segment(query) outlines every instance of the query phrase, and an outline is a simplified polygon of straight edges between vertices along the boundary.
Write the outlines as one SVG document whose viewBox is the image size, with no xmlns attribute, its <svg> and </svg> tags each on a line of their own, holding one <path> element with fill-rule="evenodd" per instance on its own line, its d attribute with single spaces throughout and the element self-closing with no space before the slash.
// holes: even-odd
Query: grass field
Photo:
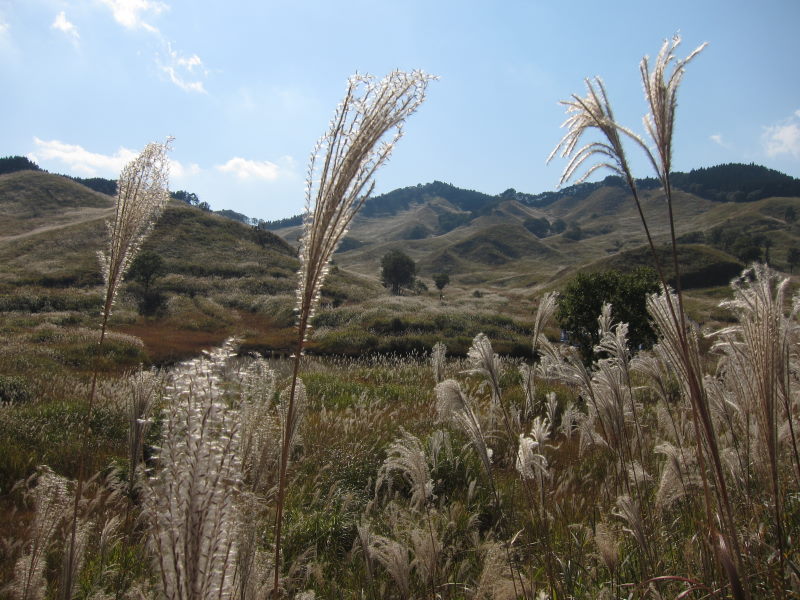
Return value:
<svg viewBox="0 0 800 600">
<path fill-rule="evenodd" d="M 660 337 L 651 351 L 630 352 L 627 325 L 613 322 L 613 308 L 599 316 L 600 343 L 591 365 L 559 339 L 552 291 L 579 270 L 628 269 L 646 262 L 640 236 L 620 237 L 633 227 L 630 208 L 613 218 L 599 215 L 623 206 L 618 191 L 600 188 L 583 201 L 563 197 L 551 210 L 582 223 L 583 239 L 559 234 L 540 241 L 519 223 L 501 222 L 504 210 L 523 218 L 533 213 L 518 206 L 503 205 L 426 245 L 408 221 L 383 222 L 381 243 L 367 242 L 369 224 L 353 227 L 364 243 L 340 253 L 317 299 L 315 281 L 296 291 L 298 278 L 309 274 L 309 262 L 279 237 L 173 202 L 141 249 L 163 258 L 164 270 L 150 285 L 122 282 L 112 306 L 94 257 L 103 240 L 104 197 L 80 206 L 77 184 L 39 176 L 0 176 L 12 201 L 4 204 L 9 229 L 0 240 L 0 577 L 2 598 L 163 598 L 252 598 L 277 597 L 358 599 L 787 598 L 800 596 L 800 392 L 800 304 L 790 277 L 757 263 L 728 286 L 744 264 L 715 232 L 721 212 L 680 192 L 675 201 L 694 217 L 677 232 L 687 238 L 676 254 L 689 290 L 683 301 L 687 322 L 668 293 L 650 297 L 649 310 Z M 379 284 L 374 262 L 396 243 L 407 244 L 427 279 L 445 263 L 458 270 L 445 290 L 392 296 Z M 797 237 L 797 225 L 785 217 L 786 200 L 772 198 L 724 212 L 732 232 L 771 232 L 778 266 Z M 35 215 L 17 197 L 26 189 L 42 201 Z M 307 341 L 298 343 L 295 322 L 308 319 Z M 665 258 L 663 216 L 655 255 Z M 658 196 L 647 192 L 642 202 L 651 209 Z"/>
<path fill-rule="evenodd" d="M 696 596 L 729 594 L 705 534 L 703 501 L 679 381 L 647 365 L 644 354 L 627 367 L 614 355 L 597 365 L 589 382 L 569 376 L 579 364 L 545 351 L 532 371 L 528 359 L 505 357 L 492 364 L 491 353 L 444 361 L 436 379 L 428 347 L 424 351 L 360 358 L 306 357 L 302 369 L 306 403 L 289 470 L 282 586 L 290 596 L 314 590 L 318 598 L 421 598 L 614 597 L 675 596 L 694 588 Z M 146 522 L 125 516 L 145 509 L 148 483 L 127 492 L 131 397 L 138 383 L 132 374 L 150 344 L 164 352 L 171 346 L 167 329 L 160 343 L 133 324 L 121 327 L 144 340 L 113 332 L 101 355 L 94 352 L 96 333 L 73 312 L 43 312 L 6 319 L 6 327 L 18 328 L 16 341 L 0 354 L 4 403 L 0 411 L 0 482 L 4 506 L 0 535 L 13 542 L 2 548 L 2 577 L 10 582 L 13 566 L 27 554 L 25 542 L 39 524 L 31 511 L 46 505 L 33 488 L 12 486 L 47 465 L 62 477 L 74 478 L 91 368 L 101 368 L 97 407 L 92 413 L 88 446 L 100 479 L 86 490 L 81 519 L 89 540 L 81 565 L 79 598 L 115 596 L 155 584 L 149 566 Z M 162 371 L 157 380 L 144 443 L 145 459 L 166 443 L 168 411 L 191 396 L 221 402 L 238 425 L 239 483 L 227 490 L 233 508 L 228 521 L 239 556 L 249 556 L 252 577 L 267 585 L 272 532 L 270 499 L 281 403 L 289 374 L 289 362 L 239 357 L 229 350 L 218 351 L 205 362 Z M 763 482 L 768 475 L 754 407 L 715 366 L 726 359 L 722 349 L 706 356 L 711 397 L 727 398 L 714 419 L 730 459 L 729 474 L 741 543 L 747 547 L 742 575 L 755 598 L 775 597 L 782 585 L 797 590 L 790 567 L 798 558 L 793 547 L 784 548 L 786 575 L 781 575 L 775 542 L 774 499 Z M 318 330 L 352 321 L 370 322 L 378 340 L 388 344 L 399 326 L 381 315 L 402 314 L 403 327 L 422 332 L 428 323 L 464 337 L 471 326 L 510 329 L 530 341 L 531 326 L 467 316 L 466 297 L 458 319 L 432 299 L 400 298 L 376 306 L 372 315 L 342 308 L 320 313 Z M 790 371 L 791 421 L 778 406 L 780 502 L 787 540 L 799 536 L 797 467 L 788 425 L 796 420 L 797 385 Z M 60 543 L 55 537 L 47 544 L 43 574 L 49 589 L 56 589 Z M 186 344 L 217 345 L 214 333 L 200 332 L 196 338 L 179 331 Z M 448 407 L 446 392 L 461 388 L 467 405 Z M 480 426 L 480 438 L 458 415 L 467 408 Z M 191 393 L 181 386 L 188 372 L 200 386 Z M 263 480 L 253 485 L 255 470 L 263 469 Z M 480 348 L 483 341 L 470 339 L 467 347 Z M 796 322 L 785 325 L 796 335 Z"/>
</svg>

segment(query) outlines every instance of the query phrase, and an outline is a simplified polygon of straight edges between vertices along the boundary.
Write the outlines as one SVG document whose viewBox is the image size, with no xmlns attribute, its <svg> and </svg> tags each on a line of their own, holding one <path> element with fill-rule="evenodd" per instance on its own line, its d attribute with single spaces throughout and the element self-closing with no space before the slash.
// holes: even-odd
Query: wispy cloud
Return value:
<svg viewBox="0 0 800 600">
<path fill-rule="evenodd" d="M 800 110 L 796 110 L 792 116 L 780 123 L 766 127 L 762 136 L 762 141 L 766 154 L 771 157 L 787 154 L 800 159 Z"/>
<path fill-rule="evenodd" d="M 203 82 L 197 75 L 207 76 L 207 72 L 200 57 L 196 54 L 186 56 L 175 50 L 169 42 L 165 42 L 166 53 L 164 57 L 159 58 L 159 66 L 162 72 L 166 73 L 171 82 L 185 91 L 200 93 L 207 93 Z"/>
<path fill-rule="evenodd" d="M 161 65 L 160 68 L 168 77 L 171 82 L 185 91 L 200 93 L 207 93 L 202 81 L 188 81 L 182 77 L 174 66 L 170 65 Z"/>
<path fill-rule="evenodd" d="M 4 21 L 3 17 L 1 15 L 0 17 L 0 36 L 4 35 L 5 33 L 9 31 L 10 27 L 8 23 Z"/>
<path fill-rule="evenodd" d="M 56 140 L 43 140 L 34 136 L 35 151 L 27 156 L 33 161 L 39 163 L 43 161 L 56 161 L 62 164 L 69 174 L 84 176 L 98 176 L 116 178 L 124 166 L 138 155 L 137 151 L 122 147 L 112 154 L 103 154 L 90 151 L 79 145 L 71 144 Z M 176 178 L 186 178 L 198 174 L 202 171 L 199 166 L 193 163 L 186 166 L 175 160 L 170 160 L 170 175 Z"/>
<path fill-rule="evenodd" d="M 709 139 L 718 145 L 724 148 L 728 149 L 731 147 L 729 143 L 725 141 L 722 134 L 714 134 L 710 136 L 709 135 Z"/>
<path fill-rule="evenodd" d="M 170 6 L 164 2 L 157 0 L 98 0 L 111 11 L 116 22 L 125 28 L 131 30 L 143 30 L 155 36 L 163 47 L 156 55 L 156 61 L 159 71 L 166 75 L 167 80 L 186 92 L 201 93 L 207 93 L 203 80 L 208 74 L 200 57 L 194 53 L 186 55 L 174 49 L 169 41 L 151 21 L 160 14 L 170 10 Z"/>
<path fill-rule="evenodd" d="M 235 156 L 222 165 L 218 165 L 214 168 L 222 172 L 234 174 L 238 179 L 261 179 L 269 181 L 273 181 L 279 178 L 282 174 L 282 169 L 276 164 L 269 161 L 255 161 Z"/>
<path fill-rule="evenodd" d="M 156 32 L 159 30 L 144 19 L 151 16 L 155 16 L 169 9 L 168 5 L 162 2 L 155 0 L 99 0 L 111 10 L 115 20 L 121 25 L 128 29 L 144 29 L 152 32 Z"/>
<path fill-rule="evenodd" d="M 55 160 L 64 164 L 74 173 L 81 175 L 94 176 L 104 176 L 115 177 L 126 163 L 132 160 L 137 156 L 136 152 L 127 148 L 121 147 L 112 155 L 108 155 L 91 152 L 78 145 L 70 144 L 56 140 L 43 140 L 34 136 L 34 143 L 37 149 L 29 156 L 37 163 L 41 160 Z"/>
<path fill-rule="evenodd" d="M 170 177 L 181 179 L 200 174 L 202 170 L 198 164 L 192 163 L 186 166 L 179 162 L 174 160 L 169 160 L 170 172 Z"/>
<path fill-rule="evenodd" d="M 80 38 L 79 33 L 75 25 L 68 20 L 65 14 L 65 11 L 60 11 L 51 25 L 51 28 L 62 32 L 72 39 L 75 43 Z"/>
</svg>

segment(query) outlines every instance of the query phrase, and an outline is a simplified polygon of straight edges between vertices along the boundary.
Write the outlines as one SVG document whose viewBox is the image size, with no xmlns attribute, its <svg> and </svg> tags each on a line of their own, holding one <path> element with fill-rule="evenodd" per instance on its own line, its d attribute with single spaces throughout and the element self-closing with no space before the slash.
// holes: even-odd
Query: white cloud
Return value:
<svg viewBox="0 0 800 600">
<path fill-rule="evenodd" d="M 54 21 L 51 25 L 51 28 L 61 31 L 76 41 L 80 37 L 76 26 L 66 18 L 65 11 L 61 11 L 56 17 Z"/>
<path fill-rule="evenodd" d="M 185 91 L 200 93 L 207 93 L 202 81 L 188 81 L 182 78 L 180 74 L 177 71 L 175 67 L 168 65 L 163 65 L 160 67 L 163 72 L 167 74 L 171 82 Z"/>
<path fill-rule="evenodd" d="M 56 140 L 44 140 L 34 137 L 36 149 L 30 156 L 34 161 L 45 160 L 56 160 L 68 166 L 71 171 L 80 175 L 116 177 L 124 165 L 134 159 L 139 153 L 121 146 L 113 155 L 107 155 L 91 152 L 78 145 L 69 144 Z"/>
<path fill-rule="evenodd" d="M 770 157 L 774 157 L 779 155 L 788 154 L 796 158 L 800 158 L 800 109 L 790 117 L 781 123 L 766 127 L 762 136 L 762 141 L 766 154 Z"/>
<path fill-rule="evenodd" d="M 70 144 L 55 140 L 46 141 L 33 137 L 37 149 L 27 157 L 38 163 L 42 160 L 51 161 L 58 161 L 66 165 L 69 174 L 73 174 L 81 176 L 100 176 L 116 178 L 126 164 L 138 156 L 138 152 L 121 146 L 114 154 L 109 155 L 91 152 L 78 145 Z M 177 178 L 189 177 L 200 173 L 201 169 L 198 164 L 192 163 L 186 166 L 175 160 L 169 160 L 171 176 Z"/>
<path fill-rule="evenodd" d="M 112 11 L 114 18 L 119 24 L 128 29 L 137 29 L 141 28 L 154 33 L 158 31 L 157 28 L 148 23 L 143 19 L 148 15 L 157 15 L 169 9 L 168 5 L 162 2 L 155 0 L 99 0 Z"/>
<path fill-rule="evenodd" d="M 187 166 L 182 165 L 180 162 L 173 160 L 169 160 L 170 173 L 170 177 L 179 178 L 183 178 L 201 174 L 201 169 L 199 165 L 195 163 L 192 163 Z"/>
<path fill-rule="evenodd" d="M 202 80 L 196 78 L 195 70 L 200 71 L 204 77 L 207 72 L 200 57 L 196 54 L 187 57 L 172 48 L 172 45 L 165 41 L 167 64 L 159 64 L 161 71 L 167 74 L 171 82 L 185 91 L 200 93 L 207 93 Z M 186 75 L 191 75 L 194 80 L 190 80 Z"/>
<path fill-rule="evenodd" d="M 190 58 L 178 57 L 175 58 L 177 65 L 187 69 L 188 71 L 192 72 L 195 67 L 202 67 L 203 65 L 202 61 L 197 54 L 193 54 Z"/>
<path fill-rule="evenodd" d="M 8 23 L 4 21 L 2 17 L 0 17 L 0 35 L 4 34 L 8 31 L 10 27 Z"/>
<path fill-rule="evenodd" d="M 729 148 L 730 146 L 723 138 L 723 134 L 714 134 L 710 136 L 709 135 L 709 139 L 718 145 L 724 148 Z"/>
<path fill-rule="evenodd" d="M 222 165 L 217 165 L 215 168 L 220 171 L 233 174 L 240 179 L 247 179 L 254 178 L 272 181 L 277 179 L 281 176 L 282 172 L 281 168 L 276 164 L 269 161 L 254 161 L 235 156 Z"/>
<path fill-rule="evenodd" d="M 170 9 L 169 5 L 158 0 L 98 0 L 104 5 L 110 9 L 117 23 L 128 29 L 134 30 L 142 29 L 155 36 L 162 45 L 162 49 L 157 52 L 155 60 L 159 70 L 166 75 L 169 81 L 184 91 L 207 94 L 202 78 L 208 75 L 201 59 L 196 53 L 186 56 L 173 49 L 171 44 L 157 28 L 144 19 L 152 16 L 156 16 Z M 196 71 L 200 73 L 199 77 Z"/>
</svg>

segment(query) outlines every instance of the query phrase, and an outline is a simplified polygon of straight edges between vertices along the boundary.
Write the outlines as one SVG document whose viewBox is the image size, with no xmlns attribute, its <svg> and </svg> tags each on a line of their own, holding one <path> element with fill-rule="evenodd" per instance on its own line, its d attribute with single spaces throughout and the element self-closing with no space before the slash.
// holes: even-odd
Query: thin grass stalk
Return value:
<svg viewBox="0 0 800 600">
<path fill-rule="evenodd" d="M 520 476 L 532 522 L 537 529 L 545 547 L 544 565 L 552 597 L 561 597 L 563 591 L 555 574 L 553 563 L 554 554 L 552 540 L 552 534 L 547 513 L 544 507 L 545 498 L 544 491 L 544 474 L 541 469 L 546 468 L 546 458 L 540 454 L 541 460 L 530 460 L 534 458 L 531 438 L 521 434 L 519 438 L 519 444 L 517 455 L 516 469 Z M 549 426 L 545 424 L 542 428 L 542 422 L 537 416 L 531 429 L 537 449 L 542 447 L 549 434 Z M 537 503 L 536 491 L 533 487 L 533 481 L 537 481 L 539 498 Z M 528 465 L 532 462 L 539 467 L 535 470 Z"/>
<path fill-rule="evenodd" d="M 437 401 L 436 406 L 439 420 L 452 423 L 464 431 L 482 462 L 488 480 L 498 517 L 498 521 L 504 521 L 504 514 L 500 497 L 491 467 L 491 460 L 483 431 L 473 409 L 471 399 L 462 392 L 460 385 L 456 380 L 448 379 L 436 385 L 435 390 Z M 516 582 L 514 578 L 514 566 L 508 547 L 505 552 L 516 595 Z M 519 574 L 520 580 L 523 575 Z"/>
<path fill-rule="evenodd" d="M 613 431 L 602 416 L 603 414 L 596 393 L 595 387 L 592 383 L 592 375 L 582 360 L 576 360 L 572 357 L 564 357 L 553 344 L 543 336 L 539 336 L 538 343 L 542 350 L 542 359 L 538 365 L 538 369 L 544 377 L 556 377 L 572 387 L 577 388 L 577 395 L 583 396 L 588 406 L 592 408 L 598 417 L 601 435 L 604 440 L 611 440 Z M 609 493 L 609 485 L 608 480 L 604 481 L 604 487 L 609 498 L 617 496 L 623 485 L 620 481 L 620 470 L 614 468 L 613 472 L 615 489 L 613 494 Z M 623 484 L 628 485 L 625 479 Z"/>
<path fill-rule="evenodd" d="M 630 358 L 627 346 L 627 324 L 619 324 L 612 332 L 611 323 L 611 306 L 605 303 L 601 317 L 598 320 L 601 336 L 599 344 L 595 348 L 595 352 L 605 352 L 610 356 L 598 362 L 598 368 L 593 381 L 600 380 L 612 395 L 619 419 L 613 419 L 611 423 L 617 425 L 618 435 L 623 440 L 620 449 L 620 458 L 623 468 L 626 458 L 630 463 L 630 469 L 635 472 L 635 464 L 631 457 L 632 451 L 625 422 L 625 396 L 623 390 L 626 390 L 630 401 L 631 411 L 635 429 L 641 468 L 644 468 L 644 456 L 641 438 L 641 429 L 636 409 L 636 405 L 630 375 Z M 633 484 L 639 498 L 644 498 L 638 478 L 634 476 Z M 618 381 L 621 375 L 622 381 Z"/>
<path fill-rule="evenodd" d="M 731 368 L 734 382 L 741 382 L 743 390 L 740 396 L 742 403 L 754 402 L 756 419 L 762 443 L 766 449 L 768 469 L 772 493 L 776 535 L 778 542 L 780 572 L 778 589 L 782 590 L 785 570 L 785 541 L 781 486 L 779 477 L 778 416 L 781 395 L 788 393 L 782 388 L 786 372 L 790 371 L 790 364 L 783 359 L 789 356 L 791 322 L 784 314 L 784 300 L 788 279 L 778 280 L 777 276 L 765 265 L 754 264 L 751 270 L 746 271 L 741 278 L 733 283 L 735 298 L 721 305 L 732 309 L 739 316 L 739 323 L 721 332 L 722 341 L 715 346 L 722 348 Z M 748 373 L 747 377 L 741 377 L 741 373 Z"/>
<path fill-rule="evenodd" d="M 705 446 L 710 455 L 715 481 L 715 491 L 721 504 L 723 525 L 734 550 L 735 559 L 741 569 L 741 555 L 728 492 L 719 453 L 719 447 L 702 384 L 700 367 L 689 350 L 684 309 L 674 221 L 672 188 L 670 179 L 672 152 L 672 141 L 677 103 L 677 91 L 687 63 L 703 50 L 706 44 L 699 46 L 683 60 L 677 60 L 671 74 L 667 77 L 666 70 L 675 59 L 674 52 L 680 42 L 680 37 L 676 36 L 670 41 L 664 41 L 652 73 L 646 56 L 640 64 L 640 71 L 650 112 L 644 118 L 645 126 L 654 144 L 658 160 L 639 136 L 628 135 L 644 149 L 660 180 L 667 204 L 678 310 L 676 315 L 670 306 L 671 315 L 678 327 L 681 349 L 680 356 L 685 364 L 693 410 L 704 431 Z M 698 438 L 698 452 L 703 451 Z M 709 518 L 709 524 L 713 529 L 713 521 Z"/>
<path fill-rule="evenodd" d="M 641 61 L 640 71 L 650 112 L 644 118 L 645 126 L 654 143 L 658 160 L 639 136 L 627 134 L 642 147 L 660 179 L 667 204 L 670 229 L 670 238 L 678 308 L 677 315 L 670 302 L 670 314 L 678 329 L 678 337 L 681 349 L 679 356 L 684 364 L 695 418 L 702 426 L 705 440 L 705 448 L 709 452 L 715 480 L 715 491 L 722 509 L 723 526 L 734 548 L 737 562 L 740 562 L 740 553 L 729 496 L 719 454 L 719 447 L 700 378 L 701 369 L 689 350 L 675 231 L 672 190 L 670 177 L 672 153 L 672 141 L 677 100 L 677 91 L 687 63 L 706 47 L 706 43 L 700 46 L 682 60 L 677 60 L 672 72 L 667 78 L 666 70 L 675 57 L 673 52 L 680 42 L 680 36 L 675 36 L 671 42 L 665 41 L 657 58 L 654 70 L 650 71 L 647 56 Z M 703 445 L 698 437 L 697 442 L 698 453 L 702 453 Z M 709 526 L 713 529 L 713 520 L 709 514 Z M 662 285 L 667 286 L 662 277 Z"/>
<path fill-rule="evenodd" d="M 428 502 L 434 498 L 433 492 L 434 484 L 432 480 L 426 452 L 424 446 L 418 438 L 401 427 L 400 433 L 402 437 L 397 439 L 391 444 L 376 483 L 376 495 L 385 480 L 391 485 L 391 472 L 400 472 L 412 488 L 411 501 L 412 509 L 424 508 L 427 531 L 433 551 L 434 558 L 429 580 L 431 599 L 435 600 L 438 576 L 438 544 L 434 533 L 432 519 Z"/>
<path fill-rule="evenodd" d="M 425 501 L 424 506 L 429 537 L 431 542 L 434 554 L 433 574 L 432 575 L 430 584 L 431 590 L 431 599 L 436 600 L 436 594 L 437 580 L 439 579 L 438 566 L 438 557 L 439 553 L 433 529 L 429 506 Z"/>
<path fill-rule="evenodd" d="M 606 384 L 606 388 L 613 397 L 618 417 L 611 422 L 617 424 L 622 442 L 618 451 L 630 496 L 631 488 L 635 489 L 638 500 L 635 504 L 637 512 L 646 512 L 646 516 L 652 521 L 652 511 L 642 507 L 645 500 L 642 481 L 637 475 L 636 464 L 633 458 L 634 451 L 626 424 L 625 413 L 626 394 L 630 404 L 639 456 L 639 466 L 643 471 L 645 464 L 641 428 L 630 373 L 630 353 L 627 347 L 627 324 L 621 323 L 612 331 L 611 326 L 611 307 L 607 303 L 599 320 L 601 339 L 595 350 L 606 352 L 610 356 L 598 362 L 598 373 Z M 642 549 L 646 559 L 648 569 L 652 572 L 655 568 L 655 556 L 651 549 L 651 544 L 645 539 Z M 642 572 L 643 578 L 649 575 L 643 566 Z M 626 459 L 630 468 L 625 468 Z M 593 381 L 599 378 L 597 373 Z"/>
<path fill-rule="evenodd" d="M 664 290 L 670 317 L 676 329 L 680 349 L 678 355 L 686 375 L 696 429 L 696 450 L 699 464 L 704 471 L 705 460 L 702 455 L 708 452 L 715 484 L 714 491 L 728 541 L 733 547 L 737 567 L 741 572 L 741 553 L 734 524 L 732 511 L 719 453 L 719 449 L 700 377 L 700 368 L 689 347 L 685 316 L 681 295 L 677 296 L 677 309 L 672 303 L 665 278 L 638 199 L 638 193 L 621 144 L 620 132 L 631 139 L 643 149 L 660 178 L 668 204 L 671 231 L 672 255 L 676 278 L 679 279 L 676 241 L 672 208 L 672 192 L 669 177 L 675 110 L 677 106 L 677 90 L 687 63 L 701 51 L 705 45 L 700 46 L 685 59 L 677 62 L 671 75 L 665 80 L 665 74 L 669 64 L 675 59 L 673 51 L 681 39 L 676 36 L 670 45 L 666 41 L 659 54 L 654 71 L 650 73 L 646 57 L 640 67 L 650 112 L 645 118 L 645 125 L 655 144 L 660 161 L 656 158 L 642 138 L 615 121 L 602 82 L 596 78 L 597 91 L 588 79 L 589 95 L 584 99 L 573 95 L 573 100 L 563 102 L 571 115 L 563 125 L 568 127 L 568 132 L 551 154 L 549 160 L 558 152 L 571 159 L 562 176 L 562 183 L 571 177 L 587 160 L 596 155 L 601 156 L 601 161 L 591 166 L 581 180 L 585 179 L 596 170 L 605 167 L 622 176 L 632 190 Z M 607 141 L 590 143 L 577 150 L 577 144 L 584 133 L 593 127 L 601 131 Z M 710 532 L 715 531 L 714 516 L 710 501 L 710 490 L 704 474 L 704 493 L 706 497 L 707 523 Z M 731 580 L 732 589 L 741 589 L 739 582 Z M 711 534 L 712 545 L 719 550 L 715 537 Z M 722 564 L 718 551 L 718 562 Z"/>
<path fill-rule="evenodd" d="M 273 595 L 277 595 L 279 585 L 283 513 L 286 491 L 286 474 L 291 443 L 288 427 L 295 420 L 297 383 L 300 371 L 300 364 L 312 317 L 320 299 L 322 285 L 327 274 L 331 257 L 347 230 L 351 221 L 374 188 L 373 177 L 377 169 L 387 161 L 395 144 L 402 135 L 404 122 L 424 101 L 427 84 L 434 78 L 421 71 L 408 72 L 394 71 L 376 84 L 371 76 L 355 75 L 349 79 L 344 99 L 337 109 L 328 131 L 318 142 L 310 157 L 306 188 L 306 212 L 301 240 L 299 282 L 297 294 L 297 335 L 293 359 L 292 376 L 280 455 L 276 503 Z M 390 141 L 380 141 L 390 132 L 394 132 Z"/>
<path fill-rule="evenodd" d="M 795 468 L 795 486 L 800 487 L 800 454 L 798 451 L 798 442 L 794 427 L 794 422 L 791 405 L 792 401 L 791 391 L 792 387 L 791 382 L 791 369 L 786 369 L 783 375 L 782 386 L 782 396 L 783 406 L 788 423 L 792 450 L 792 455 Z M 789 345 L 784 346 L 784 358 L 785 364 L 789 365 L 791 355 Z"/>
<path fill-rule="evenodd" d="M 679 465 L 687 465 L 687 460 L 684 445 L 684 432 L 678 426 L 673 408 L 667 392 L 665 378 L 670 369 L 666 361 L 658 356 L 659 347 L 663 350 L 663 346 L 655 346 L 656 356 L 652 357 L 635 357 L 632 364 L 632 368 L 648 376 L 656 383 L 663 406 L 668 418 L 673 437 L 676 443 L 675 447 L 680 455 Z M 684 495 L 688 495 L 687 483 L 682 468 L 678 468 L 677 472 L 679 476 Z"/>
<path fill-rule="evenodd" d="M 659 177 L 667 200 L 670 229 L 670 237 L 673 250 L 672 256 L 680 314 L 684 314 L 674 222 L 671 180 L 672 143 L 677 102 L 677 92 L 687 64 L 692 60 L 706 47 L 707 43 L 701 44 L 683 60 L 676 60 L 673 52 L 680 43 L 680 36 L 676 35 L 671 41 L 665 40 L 657 58 L 654 70 L 650 71 L 648 57 L 644 57 L 640 64 L 640 71 L 646 98 L 651 111 L 644 117 L 645 127 L 654 143 L 659 160 L 656 160 L 648 148 L 644 145 L 645 151 Z M 667 76 L 666 71 L 669 65 L 674 59 L 676 63 L 671 74 Z"/>
<path fill-rule="evenodd" d="M 219 349 L 187 364 L 177 371 L 169 402 L 164 411 L 164 440 L 158 454 L 160 468 L 151 478 L 145 494 L 146 513 L 150 524 L 150 541 L 155 553 L 163 595 L 174 600 L 190 600 L 212 598 L 233 598 L 237 591 L 234 585 L 237 545 L 234 530 L 240 516 L 236 501 L 242 479 L 240 456 L 240 416 L 238 408 L 229 406 L 225 394 L 225 370 L 236 350 L 230 340 Z"/>
<path fill-rule="evenodd" d="M 70 535 L 60 593 L 63 600 L 69 600 L 72 593 L 77 531 L 78 510 L 87 470 L 87 453 L 91 419 L 94 407 L 99 369 L 97 365 L 107 332 L 108 323 L 119 287 L 125 272 L 169 200 L 168 185 L 169 167 L 166 155 L 170 148 L 172 137 L 163 144 L 151 143 L 146 146 L 139 156 L 124 167 L 118 179 L 114 218 L 107 223 L 108 233 L 108 246 L 106 251 L 97 252 L 105 285 L 105 291 L 100 332 L 84 422 Z"/>
</svg>

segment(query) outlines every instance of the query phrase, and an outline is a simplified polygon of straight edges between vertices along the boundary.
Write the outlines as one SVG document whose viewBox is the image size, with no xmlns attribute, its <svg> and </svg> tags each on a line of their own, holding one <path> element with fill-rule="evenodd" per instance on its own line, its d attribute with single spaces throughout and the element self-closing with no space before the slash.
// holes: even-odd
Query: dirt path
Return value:
<svg viewBox="0 0 800 600">
<path fill-rule="evenodd" d="M 113 207 L 105 208 L 85 207 L 75 210 L 65 211 L 54 218 L 58 220 L 58 222 L 38 227 L 22 233 L 11 235 L 0 235 L 0 243 L 18 240 L 37 235 L 45 232 L 52 231 L 69 227 L 79 224 L 113 216 Z"/>
</svg>

